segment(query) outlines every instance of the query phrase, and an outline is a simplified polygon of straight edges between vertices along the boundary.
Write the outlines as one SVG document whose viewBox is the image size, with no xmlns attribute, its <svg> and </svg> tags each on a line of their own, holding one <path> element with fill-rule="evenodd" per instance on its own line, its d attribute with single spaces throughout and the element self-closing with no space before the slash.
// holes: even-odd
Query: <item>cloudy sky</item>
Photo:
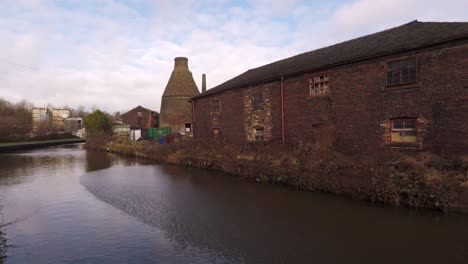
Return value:
<svg viewBox="0 0 468 264">
<path fill-rule="evenodd" d="M 202 72 L 207 74 L 208 89 L 213 87 L 249 69 L 280 59 L 412 21 L 468 21 L 468 0 L 337 0 L 321 1 L 281 0 L 245 0 L 241 1 L 211 0 L 206 1 L 182 0 L 0 0 L 0 97 L 15 102 L 25 98 L 39 107 L 51 103 L 56 106 L 68 105 L 72 107 L 83 105 L 89 108 L 93 105 L 111 112 L 130 109 L 140 105 L 159 111 L 161 97 L 173 67 L 173 57 L 184 56 L 189 57 L 189 66 L 199 88 Z"/>
</svg>

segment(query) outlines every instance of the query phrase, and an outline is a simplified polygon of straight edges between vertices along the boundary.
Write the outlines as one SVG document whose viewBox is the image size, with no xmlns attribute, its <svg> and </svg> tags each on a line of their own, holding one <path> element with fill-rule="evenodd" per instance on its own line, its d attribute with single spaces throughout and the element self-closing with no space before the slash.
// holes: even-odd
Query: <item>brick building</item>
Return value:
<svg viewBox="0 0 468 264">
<path fill-rule="evenodd" d="M 200 93 L 196 85 L 191 72 L 189 71 L 188 64 L 188 59 L 184 57 L 175 57 L 175 66 L 162 96 L 160 114 L 160 127 L 165 128 L 171 128 L 172 132 L 185 131 L 192 131 L 192 106 L 189 101 L 191 97 L 198 95 Z"/>
<path fill-rule="evenodd" d="M 320 138 L 318 131 L 325 127 L 332 127 L 340 150 L 345 152 L 374 151 L 384 148 L 407 148 L 468 154 L 468 22 L 424 22 L 414 21 L 397 27 L 327 47 L 301 54 L 250 70 L 193 98 L 194 137 L 207 139 L 217 137 L 236 143 L 259 140 L 276 140 L 286 142 L 312 142 Z"/>
<path fill-rule="evenodd" d="M 158 126 L 159 118 L 159 113 L 155 111 L 145 108 L 141 106 L 138 106 L 133 109 L 121 115 L 122 121 L 125 124 L 127 124 L 131 126 L 131 128 L 151 128 L 156 127 Z"/>
</svg>

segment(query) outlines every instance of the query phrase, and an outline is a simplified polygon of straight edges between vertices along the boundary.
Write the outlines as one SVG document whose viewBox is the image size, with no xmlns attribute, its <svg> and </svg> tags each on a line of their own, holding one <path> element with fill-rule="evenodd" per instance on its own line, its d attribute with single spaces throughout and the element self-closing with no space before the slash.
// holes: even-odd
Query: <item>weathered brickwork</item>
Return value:
<svg viewBox="0 0 468 264">
<path fill-rule="evenodd" d="M 145 108 L 141 106 L 137 106 L 137 107 L 121 115 L 123 123 L 131 125 L 132 128 L 148 128 L 157 127 L 158 125 L 159 114 L 155 111 L 150 110 Z"/>
<path fill-rule="evenodd" d="M 202 98 L 195 101 L 195 113 L 194 132 L 197 138 L 208 140 L 213 138 L 214 129 L 219 129 L 220 132 L 219 137 L 229 139 L 234 142 L 241 142 L 245 140 L 244 129 L 244 113 L 243 109 L 240 105 L 243 99 L 242 94 L 238 92 L 233 92 L 220 95 Z M 215 112 L 213 110 L 213 101 L 219 100 L 219 111 Z"/>
<path fill-rule="evenodd" d="M 192 104 L 189 102 L 190 98 L 199 94 L 199 92 L 188 66 L 188 59 L 184 57 L 176 57 L 174 60 L 174 67 L 161 99 L 161 105 L 159 125 L 160 127 L 171 128 L 173 132 L 185 131 L 187 124 L 192 124 Z"/>
<path fill-rule="evenodd" d="M 269 140 L 273 139 L 273 124 L 272 120 L 273 116 L 272 105 L 272 94 L 271 89 L 274 84 L 272 83 L 259 87 L 255 87 L 248 89 L 243 90 L 243 107 L 246 114 L 244 122 L 244 133 L 246 136 L 247 141 L 255 141 L 255 132 L 256 128 L 264 128 L 264 139 Z M 255 99 L 257 98 L 261 99 L 256 104 Z"/>
<path fill-rule="evenodd" d="M 329 76 L 329 94 L 309 97 L 308 77 L 319 72 L 315 72 L 284 78 L 284 133 L 286 141 L 295 143 L 316 141 L 318 128 L 330 123 L 334 128 L 338 149 L 347 152 L 372 152 L 383 148 L 402 147 L 402 144 L 396 144 L 390 141 L 390 120 L 400 118 L 416 118 L 416 143 L 407 146 L 412 148 L 442 152 L 468 154 L 468 43 L 441 46 L 441 47 L 390 55 L 369 61 L 322 70 Z M 252 140 L 254 126 L 265 126 L 265 138 L 269 140 L 281 140 L 281 80 L 273 81 L 215 95 L 223 106 L 223 111 L 219 117 L 219 122 L 225 139 L 234 142 Z M 416 57 L 417 83 L 386 87 L 386 66 L 389 61 Z M 213 117 L 207 111 L 209 102 L 214 96 L 197 98 L 195 108 L 197 117 L 195 137 L 211 138 Z M 252 94 L 261 91 L 264 95 L 264 107 L 259 110 L 252 110 Z"/>
</svg>

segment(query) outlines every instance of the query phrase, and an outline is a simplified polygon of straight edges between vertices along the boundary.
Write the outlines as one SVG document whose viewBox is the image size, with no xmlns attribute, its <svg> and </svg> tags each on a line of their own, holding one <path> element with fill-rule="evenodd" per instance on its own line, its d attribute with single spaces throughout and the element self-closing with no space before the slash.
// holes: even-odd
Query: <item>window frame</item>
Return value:
<svg viewBox="0 0 468 264">
<path fill-rule="evenodd" d="M 417 144 L 418 140 L 417 125 L 417 118 L 408 117 L 406 118 L 398 118 L 390 119 L 390 143 L 395 144 Z M 415 140 L 413 141 L 394 141 L 392 137 L 393 132 L 402 133 L 413 132 L 414 134 Z M 414 128 L 410 127 L 411 128 L 405 128 L 405 122 L 409 121 L 413 121 L 414 123 Z M 403 127 L 401 128 L 394 128 L 395 122 L 399 122 L 398 121 L 402 121 L 403 123 Z"/>
<path fill-rule="evenodd" d="M 254 140 L 259 142 L 264 141 L 265 141 L 265 131 L 264 127 L 255 127 L 254 130 Z M 257 131 L 262 131 L 262 135 L 260 136 L 257 135 Z"/>
<path fill-rule="evenodd" d="M 328 96 L 330 93 L 330 72 L 321 72 L 317 73 L 310 74 L 307 76 L 308 86 L 308 97 L 311 98 L 319 97 L 324 96 Z M 318 77 L 317 76 L 321 77 L 322 76 L 327 76 L 327 79 L 328 80 L 319 82 L 320 83 L 326 82 L 327 83 L 327 87 L 326 92 L 327 93 L 315 94 L 312 93 L 313 89 L 312 89 L 314 84 L 315 86 L 314 77 Z"/>
<path fill-rule="evenodd" d="M 402 57 L 385 61 L 385 86 L 388 87 L 402 86 L 406 85 L 410 85 L 418 83 L 418 62 L 417 57 L 412 56 L 410 57 Z M 414 81 L 409 81 L 405 83 L 402 82 L 403 78 L 403 72 L 400 64 L 399 76 L 400 82 L 397 84 L 393 83 L 394 77 L 394 74 L 392 70 L 393 77 L 392 75 L 392 82 L 390 85 L 389 82 L 388 75 L 389 65 L 391 64 L 404 62 L 405 61 L 414 61 Z M 408 80 L 410 75 L 408 71 L 408 78 L 407 76 Z"/>
</svg>

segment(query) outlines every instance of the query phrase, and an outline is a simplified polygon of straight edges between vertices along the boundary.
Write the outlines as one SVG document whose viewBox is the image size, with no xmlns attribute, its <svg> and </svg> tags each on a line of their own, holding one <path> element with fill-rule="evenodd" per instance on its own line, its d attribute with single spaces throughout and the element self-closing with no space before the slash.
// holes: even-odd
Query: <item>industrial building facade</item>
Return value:
<svg viewBox="0 0 468 264">
<path fill-rule="evenodd" d="M 174 60 L 174 67 L 161 99 L 161 106 L 159 120 L 159 127 L 164 128 L 169 128 L 174 132 L 181 132 L 183 133 L 192 131 L 192 106 L 189 101 L 191 97 L 198 95 L 200 93 L 191 73 L 188 66 L 188 59 L 185 57 L 176 57 Z"/>
<path fill-rule="evenodd" d="M 235 143 L 250 141 L 279 141 L 293 143 L 308 143 L 316 142 L 325 128 L 333 128 L 337 148 L 345 152 L 376 151 L 383 148 L 404 148 L 468 154 L 468 23 L 441 23 L 413 21 L 398 27 L 302 54 L 250 70 L 193 98 L 194 134 L 196 138 L 205 139 L 217 137 Z"/>
<path fill-rule="evenodd" d="M 139 105 L 131 110 L 121 115 L 122 122 L 131 126 L 131 128 L 153 128 L 158 126 L 159 118 L 159 112 L 155 111 L 145 108 Z"/>
</svg>

